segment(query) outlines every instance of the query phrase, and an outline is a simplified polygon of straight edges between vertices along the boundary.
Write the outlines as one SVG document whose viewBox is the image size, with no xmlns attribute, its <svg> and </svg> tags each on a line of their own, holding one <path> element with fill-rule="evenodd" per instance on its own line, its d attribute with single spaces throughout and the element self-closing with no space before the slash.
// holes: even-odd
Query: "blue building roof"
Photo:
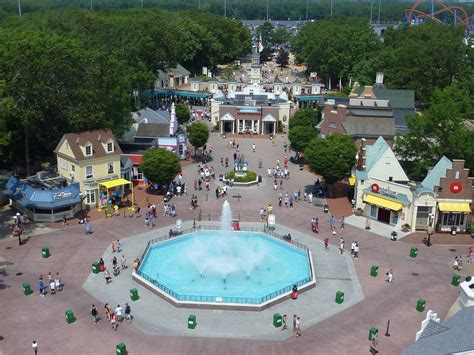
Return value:
<svg viewBox="0 0 474 355">
<path fill-rule="evenodd" d="M 380 136 L 374 144 L 366 146 L 366 171 L 369 172 L 375 164 L 383 155 L 388 148 L 389 150 L 389 146 L 384 139 Z"/>
<path fill-rule="evenodd" d="M 443 156 L 437 163 L 428 173 L 424 180 L 422 181 L 421 185 L 425 188 L 430 189 L 432 192 L 434 189 L 434 187 L 438 185 L 441 177 L 445 176 L 447 169 L 452 169 L 452 163 L 447 157 Z"/>
<path fill-rule="evenodd" d="M 83 197 L 80 192 L 79 183 L 75 182 L 64 188 L 46 189 L 38 189 L 33 187 L 26 182 L 20 180 L 13 176 L 7 181 L 4 192 L 7 196 L 21 205 L 26 208 L 32 208 L 55 209 L 76 204 L 81 202 L 85 196 Z"/>
</svg>

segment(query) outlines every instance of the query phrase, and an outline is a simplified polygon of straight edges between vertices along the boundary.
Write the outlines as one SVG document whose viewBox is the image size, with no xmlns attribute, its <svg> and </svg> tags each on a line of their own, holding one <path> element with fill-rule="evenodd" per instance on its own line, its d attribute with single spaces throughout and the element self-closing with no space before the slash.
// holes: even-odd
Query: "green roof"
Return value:
<svg viewBox="0 0 474 355">
<path fill-rule="evenodd" d="M 400 90 L 388 89 L 382 84 L 375 84 L 373 87 L 373 91 L 377 99 L 385 100 L 389 100 L 392 108 L 406 108 L 415 109 L 415 92 L 412 90 Z M 357 90 L 357 94 L 360 95 L 363 93 L 365 87 L 361 86 Z"/>
<path fill-rule="evenodd" d="M 369 172 L 375 164 L 383 155 L 388 148 L 389 150 L 389 146 L 384 139 L 380 136 L 377 140 L 373 145 L 367 145 L 366 148 L 366 172 Z"/>
</svg>

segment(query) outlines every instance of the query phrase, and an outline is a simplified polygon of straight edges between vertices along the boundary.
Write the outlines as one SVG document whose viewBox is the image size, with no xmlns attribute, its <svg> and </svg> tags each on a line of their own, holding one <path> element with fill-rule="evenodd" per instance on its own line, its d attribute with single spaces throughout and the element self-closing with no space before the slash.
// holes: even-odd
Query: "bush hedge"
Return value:
<svg viewBox="0 0 474 355">
<path fill-rule="evenodd" d="M 240 182 L 244 183 L 256 181 L 257 179 L 257 175 L 255 172 L 249 171 L 245 171 L 246 175 L 241 177 L 242 176 L 235 176 L 235 171 L 230 171 L 225 174 L 225 179 L 227 180 L 234 179 L 234 182 Z"/>
</svg>

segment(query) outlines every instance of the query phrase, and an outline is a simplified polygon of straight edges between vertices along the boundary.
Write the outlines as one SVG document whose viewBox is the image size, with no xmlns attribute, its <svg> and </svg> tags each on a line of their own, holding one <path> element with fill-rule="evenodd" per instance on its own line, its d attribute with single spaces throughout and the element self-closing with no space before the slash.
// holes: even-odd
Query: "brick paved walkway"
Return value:
<svg viewBox="0 0 474 355">
<path fill-rule="evenodd" d="M 39 341 L 39 354 L 113 354 L 117 342 L 126 342 L 129 354 L 368 354 L 368 329 L 374 325 L 380 330 L 379 346 L 381 354 L 395 354 L 413 342 L 425 314 L 415 311 L 416 302 L 419 297 L 426 299 L 426 309 L 434 309 L 443 319 L 458 295 L 458 288 L 450 285 L 452 271 L 450 264 L 455 254 L 448 245 L 435 245 L 429 248 L 419 246 L 418 258 L 409 258 L 410 242 L 394 242 L 348 225 L 335 236 L 331 236 L 331 244 L 337 245 L 341 235 L 345 237 L 347 247 L 353 239 L 360 243 L 360 259 L 353 261 L 365 297 L 363 301 L 311 327 L 305 326 L 304 313 L 302 317 L 303 336 L 282 341 L 269 341 L 208 338 L 146 335 L 130 324 L 122 324 L 115 333 L 104 320 L 94 325 L 89 316 L 89 307 L 93 302 L 101 310 L 103 305 L 84 290 L 82 286 L 90 273 L 91 263 L 102 255 L 112 240 L 138 234 L 146 231 L 141 217 L 132 219 L 119 217 L 94 221 L 94 235 L 85 237 L 82 226 L 72 224 L 46 234 L 33 236 L 25 245 L 18 246 L 17 241 L 9 238 L 0 241 L 0 351 L 9 354 L 26 354 L 31 352 L 32 339 Z M 322 240 L 329 232 L 328 220 L 321 209 L 301 201 L 292 209 L 277 206 L 278 191 L 273 191 L 271 184 L 265 177 L 264 183 L 257 187 L 231 189 L 228 197 L 235 215 L 246 221 L 257 222 L 259 208 L 269 203 L 273 204 L 278 223 L 306 234 L 311 238 Z M 250 169 L 260 172 L 255 166 L 258 158 L 263 158 L 265 168 L 285 156 L 282 145 L 284 140 L 280 136 L 275 147 L 267 140 L 257 140 L 257 153 L 251 153 L 252 139 L 239 139 L 241 151 L 251 163 Z M 65 284 L 64 291 L 42 298 L 38 295 L 37 282 L 39 274 L 46 276 L 49 271 L 59 271 Z M 283 193 L 296 191 L 314 183 L 314 175 L 290 165 L 290 179 L 284 181 Z M 217 200 L 212 192 L 215 187 L 214 183 L 206 199 L 206 191 L 197 191 L 202 215 L 217 221 L 223 200 Z M 219 160 L 220 156 L 231 156 L 233 152 L 226 149 L 224 140 L 213 134 L 211 140 L 214 146 L 216 174 L 223 173 Z M 191 220 L 199 213 L 189 209 L 189 197 L 173 198 L 177 206 L 179 219 Z M 320 235 L 310 233 L 309 221 L 314 215 L 320 218 Z M 195 165 L 184 167 L 184 178 L 189 183 L 196 177 Z M 73 324 L 66 324 L 64 311 L 72 308 L 78 320 Z M 31 296 L 23 296 L 21 285 L 28 281 L 35 291 Z M 383 280 L 387 269 L 393 269 L 395 280 L 390 286 Z M 159 217 L 157 223 L 161 228 L 176 222 L 171 218 Z M 41 257 L 41 246 L 50 246 L 52 256 L 46 260 Z M 379 265 L 379 276 L 375 278 L 368 275 L 372 264 Z M 390 337 L 383 337 L 387 320 L 391 320 Z M 157 317 L 156 324 L 166 324 L 166 317 Z M 240 201 L 231 196 L 242 195 Z M 128 293 L 123 296 L 124 302 L 128 300 Z M 228 312 L 231 323 L 233 312 Z"/>
</svg>

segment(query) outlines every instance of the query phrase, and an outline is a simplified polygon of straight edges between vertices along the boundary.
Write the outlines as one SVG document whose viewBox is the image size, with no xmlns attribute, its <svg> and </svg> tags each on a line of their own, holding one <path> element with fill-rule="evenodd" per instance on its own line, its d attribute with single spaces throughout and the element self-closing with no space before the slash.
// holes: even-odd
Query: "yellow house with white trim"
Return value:
<svg viewBox="0 0 474 355">
<path fill-rule="evenodd" d="M 121 168 L 120 159 L 122 152 L 112 132 L 108 129 L 97 130 L 64 134 L 54 151 L 57 157 L 57 165 L 59 174 L 69 179 L 79 182 L 81 191 L 86 197 L 83 202 L 91 208 L 98 206 L 100 195 L 100 183 L 120 178 L 121 176 Z"/>
</svg>

